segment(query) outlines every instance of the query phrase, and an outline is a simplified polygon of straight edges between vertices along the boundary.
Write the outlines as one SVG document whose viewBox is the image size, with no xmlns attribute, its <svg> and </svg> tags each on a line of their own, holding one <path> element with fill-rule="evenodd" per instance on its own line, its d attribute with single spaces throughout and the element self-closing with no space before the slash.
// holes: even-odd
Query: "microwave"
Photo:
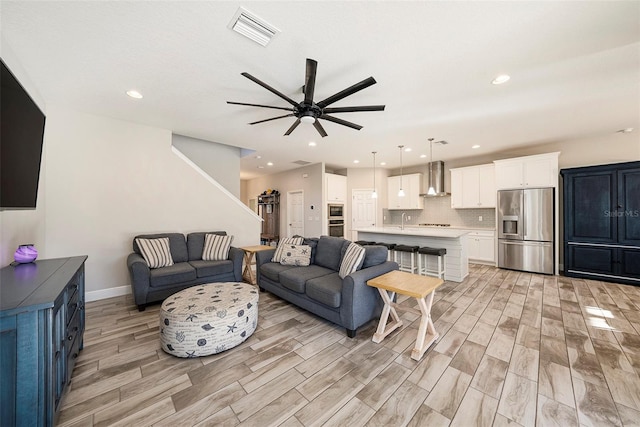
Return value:
<svg viewBox="0 0 640 427">
<path fill-rule="evenodd" d="M 344 217 L 344 205 L 342 204 L 329 204 L 328 207 L 328 219 L 343 219 Z"/>
</svg>

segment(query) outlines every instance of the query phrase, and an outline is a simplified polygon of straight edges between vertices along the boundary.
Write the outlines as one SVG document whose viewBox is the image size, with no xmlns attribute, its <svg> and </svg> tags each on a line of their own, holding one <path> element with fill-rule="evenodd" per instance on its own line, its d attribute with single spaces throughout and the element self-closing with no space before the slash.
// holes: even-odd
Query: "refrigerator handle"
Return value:
<svg viewBox="0 0 640 427">
<path fill-rule="evenodd" d="M 509 240 L 500 239 L 499 244 L 505 245 L 526 246 L 551 246 L 551 242 L 526 241 L 514 240 Z"/>
</svg>

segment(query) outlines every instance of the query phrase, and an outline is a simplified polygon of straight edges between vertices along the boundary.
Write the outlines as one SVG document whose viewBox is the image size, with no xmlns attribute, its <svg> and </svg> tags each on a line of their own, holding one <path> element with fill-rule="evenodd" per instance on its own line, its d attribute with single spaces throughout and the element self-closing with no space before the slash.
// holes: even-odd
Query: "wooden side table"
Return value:
<svg viewBox="0 0 640 427">
<path fill-rule="evenodd" d="M 420 360 L 430 345 L 438 339 L 439 335 L 436 331 L 430 315 L 435 290 L 444 283 L 442 279 L 433 277 L 422 276 L 400 271 L 393 271 L 367 281 L 368 285 L 377 288 L 385 304 L 380 319 L 376 332 L 371 340 L 376 343 L 380 343 L 384 338 L 403 324 L 396 312 L 396 308 L 416 313 L 421 315 L 421 320 L 414 349 L 411 354 L 411 359 Z M 418 303 L 419 311 L 413 308 L 401 306 L 392 301 L 396 293 L 415 298 Z M 390 315 L 393 321 L 387 324 Z"/>
<path fill-rule="evenodd" d="M 256 283 L 256 278 L 255 278 L 251 267 L 255 264 L 255 253 L 266 250 L 275 249 L 275 247 L 266 245 L 255 245 L 253 246 L 240 247 L 244 252 L 244 260 L 245 264 L 243 272 L 243 279 L 249 283 L 255 285 Z"/>
</svg>

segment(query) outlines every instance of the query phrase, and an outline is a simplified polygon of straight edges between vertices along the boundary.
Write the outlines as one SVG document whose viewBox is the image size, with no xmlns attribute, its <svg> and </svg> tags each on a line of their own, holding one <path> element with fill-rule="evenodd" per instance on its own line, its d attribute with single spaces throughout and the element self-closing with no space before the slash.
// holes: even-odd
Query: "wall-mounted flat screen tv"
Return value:
<svg viewBox="0 0 640 427">
<path fill-rule="evenodd" d="M 35 209 L 37 195 L 42 152 L 45 121 L 45 116 L 1 59 L 0 90 L 0 129 L 0 209 Z"/>
</svg>

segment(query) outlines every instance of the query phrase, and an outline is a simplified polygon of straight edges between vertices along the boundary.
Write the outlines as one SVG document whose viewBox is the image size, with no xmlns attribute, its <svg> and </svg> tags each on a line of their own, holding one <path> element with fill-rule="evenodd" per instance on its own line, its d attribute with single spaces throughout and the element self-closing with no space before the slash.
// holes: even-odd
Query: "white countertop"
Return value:
<svg viewBox="0 0 640 427">
<path fill-rule="evenodd" d="M 356 229 L 355 231 L 366 233 L 375 233 L 397 235 L 399 235 L 433 237 L 454 238 L 458 238 L 469 233 L 469 229 L 461 229 L 446 227 L 413 227 L 405 226 L 404 231 L 398 226 L 387 226 L 385 227 L 369 227 Z"/>
<path fill-rule="evenodd" d="M 418 228 L 420 229 L 425 228 L 434 229 L 434 228 L 438 229 L 442 228 L 449 229 L 453 229 L 473 231 L 493 231 L 497 230 L 493 226 L 489 227 L 477 227 L 465 226 L 451 225 L 447 227 L 435 226 L 419 225 L 412 224 L 408 225 L 405 225 L 405 229 L 408 228 L 413 228 L 411 229 Z M 401 226 L 398 224 L 385 224 L 381 227 L 386 228 L 392 228 L 396 227 L 398 228 Z"/>
</svg>

